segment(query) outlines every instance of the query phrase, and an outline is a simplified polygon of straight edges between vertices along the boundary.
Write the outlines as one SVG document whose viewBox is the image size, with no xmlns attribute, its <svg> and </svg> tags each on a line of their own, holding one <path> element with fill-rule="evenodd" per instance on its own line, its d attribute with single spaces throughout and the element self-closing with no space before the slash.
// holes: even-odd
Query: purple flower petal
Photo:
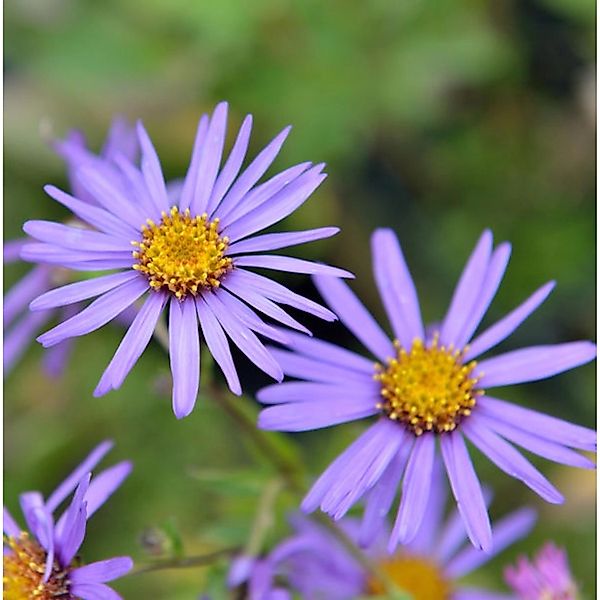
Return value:
<svg viewBox="0 0 600 600">
<path fill-rule="evenodd" d="M 558 463 L 581 468 L 594 469 L 596 465 L 586 457 L 558 443 L 540 437 L 534 433 L 519 428 L 489 417 L 480 410 L 469 418 L 475 423 L 482 422 L 482 426 L 493 431 L 501 436 L 533 453 Z"/>
<path fill-rule="evenodd" d="M 22 238 L 4 242 L 3 247 L 3 260 L 4 264 L 10 264 L 15 262 L 19 260 L 21 251 L 24 245 L 30 242 L 27 238 Z"/>
<path fill-rule="evenodd" d="M 124 156 L 118 155 L 115 160 L 117 167 L 127 189 L 128 196 L 131 197 L 130 203 L 136 203 L 139 213 L 143 216 L 142 221 L 137 225 L 138 233 L 141 226 L 148 219 L 159 221 L 161 217 L 161 212 L 155 205 L 151 197 L 148 192 L 142 172 Z M 177 181 L 167 184 L 167 191 L 170 204 L 178 204 L 175 202 L 171 202 L 171 194 L 174 186 L 176 187 Z"/>
<path fill-rule="evenodd" d="M 6 535 L 16 538 L 20 535 L 21 529 L 8 510 L 3 506 L 3 530 Z"/>
<path fill-rule="evenodd" d="M 139 238 L 139 231 L 105 210 L 81 201 L 51 185 L 46 185 L 43 190 L 51 197 L 74 213 L 78 217 L 96 228 L 109 234 L 129 240 Z"/>
<path fill-rule="evenodd" d="M 128 477 L 132 469 L 132 464 L 128 461 L 123 461 L 107 469 L 98 474 L 93 477 L 84 498 L 87 505 L 87 520 L 91 517 L 108 499 L 122 484 L 124 480 Z"/>
<path fill-rule="evenodd" d="M 56 489 L 50 496 L 46 502 L 46 506 L 50 512 L 54 512 L 64 499 L 75 489 L 86 473 L 91 472 L 107 453 L 111 450 L 114 445 L 113 441 L 107 440 L 95 447 L 92 451 L 82 462 Z"/>
<path fill-rule="evenodd" d="M 213 313 L 205 301 L 201 298 L 196 298 L 196 306 L 198 317 L 204 338 L 211 354 L 221 369 L 227 381 L 229 389 L 236 395 L 241 395 L 241 387 L 232 357 L 227 339 L 217 318 Z"/>
<path fill-rule="evenodd" d="M 23 248 L 21 255 L 24 260 L 30 262 L 36 262 L 44 264 L 56 264 L 64 266 L 71 262 L 76 263 L 95 262 L 95 270 L 101 270 L 97 265 L 99 261 L 109 261 L 108 266 L 103 268 L 116 269 L 122 266 L 131 267 L 133 260 L 130 251 L 101 251 L 89 250 L 84 245 L 76 250 L 70 249 L 66 249 L 56 245 L 43 243 L 30 243 Z"/>
<path fill-rule="evenodd" d="M 251 255 L 235 258 L 235 264 L 241 266 L 249 266 L 298 273 L 321 275 L 332 277 L 354 278 L 354 275 L 346 270 L 334 267 L 328 265 L 291 257 L 272 255 Z"/>
<path fill-rule="evenodd" d="M 243 353 L 257 366 L 266 373 L 278 381 L 283 380 L 283 373 L 280 366 L 269 352 L 250 329 L 239 321 L 239 315 L 234 315 L 230 312 L 229 308 L 222 303 L 219 298 L 219 294 L 212 293 L 204 294 L 203 298 L 227 334 Z"/>
<path fill-rule="evenodd" d="M 74 583 L 71 587 L 71 591 L 77 598 L 81 598 L 83 600 L 123 600 L 120 595 L 107 585 L 100 583 Z"/>
<path fill-rule="evenodd" d="M 480 238 L 463 271 L 454 292 L 450 306 L 443 321 L 440 333 L 440 342 L 447 346 L 456 342 L 472 311 L 481 289 L 489 264 L 493 241 L 492 234 L 489 230 L 485 230 Z"/>
<path fill-rule="evenodd" d="M 263 175 L 274 160 L 282 146 L 292 127 L 286 127 L 261 151 L 235 182 L 229 190 L 217 208 L 214 214 L 215 217 L 220 217 L 227 214 L 245 195 Z"/>
<path fill-rule="evenodd" d="M 38 338 L 39 342 L 45 347 L 54 345 L 69 337 L 74 337 L 86 334 L 99 328 L 111 320 L 139 298 L 149 287 L 144 277 L 138 278 L 121 285 L 99 297 L 86 308 L 73 317 L 55 327 Z"/>
<path fill-rule="evenodd" d="M 37 266 L 32 269 L 13 286 L 4 296 L 3 310 L 4 328 L 6 329 L 20 312 L 22 312 L 29 302 L 39 294 L 46 290 L 49 286 L 50 274 L 49 269 L 44 266 Z"/>
<path fill-rule="evenodd" d="M 349 381 L 346 385 L 339 383 L 286 382 L 265 387 L 258 392 L 256 397 L 260 402 L 268 404 L 276 404 L 302 402 L 312 402 L 319 403 L 331 401 L 342 401 L 346 399 L 354 401 L 361 399 L 369 402 L 374 408 L 379 399 L 377 385 L 373 380 L 364 385 Z"/>
<path fill-rule="evenodd" d="M 117 155 L 123 155 L 132 161 L 136 160 L 139 149 L 134 129 L 127 120 L 121 117 L 115 117 L 111 123 L 107 137 L 101 151 L 101 156 L 108 160 L 114 160 Z"/>
<path fill-rule="evenodd" d="M 304 231 L 275 233 L 256 236 L 231 244 L 228 248 L 226 254 L 231 255 L 252 252 L 260 252 L 269 251 L 310 242 L 330 237 L 337 234 L 340 230 L 338 227 L 323 227 Z"/>
<path fill-rule="evenodd" d="M 507 402 L 487 396 L 483 396 L 478 401 L 477 410 L 490 417 L 526 431 L 534 431 L 536 435 L 544 439 L 556 442 L 574 448 L 592 451 L 596 451 L 596 431 L 529 409 Z"/>
<path fill-rule="evenodd" d="M 137 133 L 142 152 L 141 167 L 144 178 L 149 194 L 158 210 L 167 212 L 169 211 L 168 198 L 162 170 L 158 156 L 150 139 L 141 121 L 137 122 Z"/>
<path fill-rule="evenodd" d="M 396 521 L 389 540 L 388 551 L 391 555 L 395 550 L 399 542 L 404 545 L 412 542 L 420 527 L 428 504 L 432 478 L 435 452 L 435 437 L 429 433 L 417 438 L 408 461 L 402 485 L 402 493 L 400 505 Z"/>
<path fill-rule="evenodd" d="M 258 419 L 258 427 L 262 429 L 293 432 L 304 431 L 326 427 L 371 416 L 379 412 L 374 403 L 369 398 L 361 397 L 357 398 L 333 399 L 322 397 L 318 399 L 314 397 L 310 400 L 279 404 L 262 410 Z M 321 399 L 321 403 L 317 408 L 314 404 Z"/>
<path fill-rule="evenodd" d="M 201 158 L 210 119 L 208 115 L 204 114 L 199 121 L 195 137 L 190 163 L 183 184 L 180 199 L 178 204 L 180 211 L 184 211 L 190 207 L 195 192 L 198 170 L 198 166 Z"/>
<path fill-rule="evenodd" d="M 321 172 L 325 164 L 321 163 L 306 171 L 266 201 L 225 228 L 224 232 L 233 243 L 239 240 L 280 221 L 302 205 L 327 176 Z"/>
<path fill-rule="evenodd" d="M 318 358 L 311 358 L 292 352 L 288 352 L 274 348 L 269 348 L 271 353 L 283 370 L 286 375 L 311 381 L 330 383 L 346 384 L 350 382 L 364 385 L 371 383 L 372 378 L 366 374 L 354 371 L 329 363 L 324 362 Z M 376 395 L 374 399 L 378 399 Z"/>
<path fill-rule="evenodd" d="M 371 244 L 373 260 L 373 270 L 377 286 L 395 335 L 404 348 L 409 349 L 416 338 L 424 339 L 424 331 L 417 293 L 396 236 L 391 229 L 377 229 L 371 239 Z"/>
<path fill-rule="evenodd" d="M 479 373 L 483 373 L 479 385 L 484 388 L 489 388 L 544 379 L 584 364 L 594 359 L 596 355 L 596 345 L 586 341 L 575 342 L 553 345 L 529 347 L 509 352 L 480 362 L 478 366 Z"/>
<path fill-rule="evenodd" d="M 216 107 L 210 120 L 205 140 L 203 144 L 195 178 L 195 189 L 190 205 L 191 213 L 195 215 L 202 214 L 207 211 L 209 199 L 211 195 L 221 161 L 226 132 L 228 106 L 226 102 L 221 102 Z"/>
<path fill-rule="evenodd" d="M 505 339 L 532 313 L 542 304 L 555 286 L 555 282 L 551 281 L 540 288 L 524 302 L 499 321 L 484 331 L 470 343 L 465 356 L 465 360 L 470 360 L 482 354 L 496 345 Z"/>
<path fill-rule="evenodd" d="M 277 174 L 265 182 L 255 187 L 243 198 L 243 202 L 240 202 L 225 214 L 221 215 L 221 223 L 223 227 L 227 227 L 272 199 L 280 190 L 287 186 L 295 179 L 312 166 L 312 162 L 305 162 L 293 166 Z M 288 193 L 291 188 L 286 188 Z"/>
<path fill-rule="evenodd" d="M 137 314 L 104 372 L 94 392 L 94 397 L 99 397 L 105 394 L 110 390 L 119 388 L 147 346 L 152 336 L 167 299 L 167 294 L 160 292 L 151 292 L 142 307 Z"/>
<path fill-rule="evenodd" d="M 86 583 L 103 583 L 108 582 L 123 576 L 133 568 L 133 562 L 130 557 L 122 556 L 96 562 L 80 567 L 73 569 L 70 574 L 70 579 L 73 584 Z"/>
<path fill-rule="evenodd" d="M 506 517 L 495 523 L 493 536 L 494 544 L 491 553 L 484 553 L 472 547 L 468 547 L 460 553 L 447 564 L 443 571 L 453 579 L 465 576 L 501 552 L 516 541 L 526 537 L 532 529 L 537 519 L 537 513 L 533 510 L 526 507 L 510 514 Z"/>
<path fill-rule="evenodd" d="M 138 278 L 139 274 L 134 271 L 127 271 L 96 277 L 94 279 L 81 281 L 56 288 L 39 296 L 32 301 L 29 307 L 32 311 L 45 310 L 57 307 L 71 304 L 97 296 L 131 280 Z"/>
<path fill-rule="evenodd" d="M 336 315 L 326 308 L 315 302 L 293 292 L 280 284 L 265 277 L 242 269 L 237 268 L 235 271 L 236 279 L 239 279 L 240 283 L 262 294 L 266 297 L 278 303 L 288 305 L 318 317 L 327 321 L 333 321 L 337 319 Z"/>
<path fill-rule="evenodd" d="M 312 277 L 315 285 L 327 303 L 338 316 L 341 321 L 357 338 L 362 344 L 380 360 L 383 361 L 395 355 L 393 344 L 375 320 L 358 299 L 345 282 L 329 277 Z"/>
<path fill-rule="evenodd" d="M 65 370 L 73 351 L 74 343 L 74 339 L 67 339 L 53 347 L 45 350 L 43 356 L 42 361 L 43 369 L 47 376 L 55 379 L 61 377 Z"/>
<path fill-rule="evenodd" d="M 200 354 L 198 324 L 194 300 L 190 297 L 181 302 L 172 298 L 170 305 L 169 336 L 169 348 L 171 368 L 173 379 L 173 408 L 175 416 L 179 419 L 189 415 L 195 404 L 198 393 L 200 374 Z"/>
<path fill-rule="evenodd" d="M 400 447 L 396 455 L 390 462 L 377 484 L 368 492 L 365 503 L 365 508 L 358 538 L 358 542 L 361 547 L 370 547 L 382 529 L 393 502 L 413 446 L 411 438 L 405 433 L 405 441 Z"/>
<path fill-rule="evenodd" d="M 468 419 L 461 425 L 464 433 L 475 446 L 502 470 L 511 476 L 522 481 L 531 489 L 547 501 L 556 504 L 561 504 L 565 500 L 558 490 L 524 457 L 511 445 L 495 434 L 492 430 L 482 428 L 480 422 L 478 427 Z"/>
<path fill-rule="evenodd" d="M 61 566 L 65 567 L 69 565 L 78 551 L 85 537 L 86 523 L 87 518 L 86 511 L 85 495 L 87 491 L 91 475 L 89 472 L 80 482 L 75 492 L 73 499 L 71 503 L 57 524 L 55 534 L 56 549 L 59 562 Z"/>
<path fill-rule="evenodd" d="M 20 495 L 20 501 L 21 509 L 29 530 L 36 538 L 47 553 L 43 581 L 44 582 L 48 581 L 51 573 L 55 555 L 54 532 L 54 527 L 52 515 L 48 508 L 44 504 L 42 495 L 38 492 L 27 492 Z"/>
<path fill-rule="evenodd" d="M 492 254 L 482 285 L 475 303 L 456 342 L 457 348 L 463 348 L 471 338 L 479 325 L 497 292 L 507 267 L 511 251 L 511 246 L 507 243 L 503 243 L 498 246 Z"/>
<path fill-rule="evenodd" d="M 42 328 L 52 316 L 45 313 L 30 313 L 24 315 L 17 323 L 12 326 L 9 332 L 5 334 L 3 346 L 3 356 L 4 376 L 6 377 L 23 354 L 41 328 Z"/>
<path fill-rule="evenodd" d="M 465 443 L 459 431 L 454 432 L 440 436 L 440 443 L 443 457 L 453 493 L 457 501 L 458 507 L 466 527 L 468 536 L 474 545 L 484 551 L 489 552 L 492 547 L 491 527 L 481 487 L 469 456 Z"/>
<path fill-rule="evenodd" d="M 207 211 L 209 215 L 212 215 L 238 174 L 244 159 L 248 146 L 250 134 L 252 126 L 252 115 L 247 115 L 242 124 L 233 147 L 223 168 L 220 172 L 215 183 L 208 205 Z"/>
</svg>

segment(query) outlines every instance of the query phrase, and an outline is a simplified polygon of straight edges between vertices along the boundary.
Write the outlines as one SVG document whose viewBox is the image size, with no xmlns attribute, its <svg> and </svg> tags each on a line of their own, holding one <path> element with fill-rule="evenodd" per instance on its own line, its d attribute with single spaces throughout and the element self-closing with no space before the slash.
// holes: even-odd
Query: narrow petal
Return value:
<svg viewBox="0 0 600 600">
<path fill-rule="evenodd" d="M 303 231 L 266 234 L 252 237 L 232 244 L 227 248 L 227 255 L 232 255 L 253 252 L 262 252 L 269 251 L 310 242 L 330 237 L 339 233 L 340 229 L 337 227 L 324 227 L 320 228 Z"/>
<path fill-rule="evenodd" d="M 74 583 L 71 588 L 71 592 L 78 598 L 85 600 L 123 600 L 120 595 L 107 585 L 100 583 L 87 583 L 81 582 L 79 583 Z"/>
<path fill-rule="evenodd" d="M 206 139 L 203 145 L 196 177 L 194 194 L 190 206 L 191 214 L 202 214 L 207 211 L 209 199 L 211 195 L 221 161 L 226 132 L 228 106 L 226 102 L 221 102 L 216 107 L 211 118 L 206 135 Z"/>
<path fill-rule="evenodd" d="M 42 495 L 38 492 L 27 492 L 20 495 L 19 499 L 23 515 L 27 524 L 28 529 L 36 538 L 41 545 L 47 552 L 43 581 L 48 581 L 53 567 L 55 553 L 54 534 L 54 527 L 52 515 L 49 510 L 44 504 Z"/>
<path fill-rule="evenodd" d="M 353 274 L 343 269 L 338 268 L 323 264 L 296 258 L 272 255 L 251 255 L 239 257 L 235 259 L 235 264 L 241 266 L 249 266 L 289 272 L 327 276 L 331 277 L 354 278 Z"/>
<path fill-rule="evenodd" d="M 84 498 L 87 505 L 86 515 L 88 520 L 122 484 L 132 471 L 132 463 L 128 461 L 122 461 L 93 477 Z"/>
<path fill-rule="evenodd" d="M 464 433 L 475 446 L 502 470 L 511 476 L 521 481 L 548 502 L 555 504 L 561 504 L 565 499 L 556 488 L 524 457 L 511 445 L 490 430 L 481 428 L 481 422 L 477 428 L 470 420 L 466 420 L 462 426 Z"/>
<path fill-rule="evenodd" d="M 240 202 L 229 211 L 221 216 L 221 224 L 226 227 L 230 225 L 255 209 L 263 205 L 273 197 L 282 189 L 287 186 L 295 179 L 312 166 L 312 162 L 305 162 L 288 168 L 272 177 L 265 182 L 255 187 L 247 193 L 242 202 Z"/>
<path fill-rule="evenodd" d="M 526 537 L 532 529 L 537 519 L 536 510 L 524 508 L 510 514 L 506 517 L 495 523 L 493 535 L 494 546 L 491 553 L 484 553 L 472 547 L 467 548 L 461 552 L 447 564 L 443 571 L 453 579 L 463 577 L 491 559 L 518 540 Z"/>
<path fill-rule="evenodd" d="M 133 568 L 133 562 L 130 557 L 122 556 L 96 562 L 80 567 L 73 569 L 70 574 L 70 579 L 73 584 L 86 583 L 103 583 L 108 582 L 123 576 Z"/>
<path fill-rule="evenodd" d="M 410 348 L 415 338 L 424 339 L 424 331 L 417 293 L 411 276 L 396 236 L 391 229 L 377 229 L 371 239 L 371 246 L 373 258 L 373 270 L 377 286 L 395 335 L 404 348 Z"/>
<path fill-rule="evenodd" d="M 404 545 L 410 543 L 418 532 L 422 522 L 428 504 L 432 478 L 435 450 L 435 437 L 429 433 L 417 438 L 410 456 L 408 462 L 402 485 L 402 493 L 400 505 L 396 521 L 389 540 L 388 552 L 393 553 L 399 543 Z"/>
<path fill-rule="evenodd" d="M 516 444 L 533 453 L 555 462 L 581 468 L 591 469 L 595 469 L 595 464 L 586 457 L 558 443 L 540 437 L 534 432 L 530 432 L 508 424 L 502 421 L 490 418 L 483 411 L 479 411 L 470 417 L 476 423 L 480 421 L 486 429 L 490 429 L 504 438 Z"/>
<path fill-rule="evenodd" d="M 405 441 L 400 447 L 396 455 L 390 462 L 379 481 L 368 493 L 365 504 L 365 508 L 359 531 L 358 542 L 361 547 L 366 548 L 372 544 L 383 527 L 399 487 L 401 479 L 404 473 L 407 461 L 412 451 L 413 443 L 409 436 L 404 434 Z"/>
<path fill-rule="evenodd" d="M 3 530 L 6 535 L 16 538 L 20 535 L 21 529 L 8 510 L 3 506 Z"/>
<path fill-rule="evenodd" d="M 440 337 L 442 344 L 446 345 L 455 344 L 461 331 L 470 315 L 481 290 L 490 259 L 493 241 L 491 231 L 485 230 L 479 240 L 464 269 L 454 292 L 450 306 L 441 326 Z"/>
<path fill-rule="evenodd" d="M 328 175 L 321 173 L 324 164 L 318 164 L 302 174 L 258 207 L 246 214 L 227 226 L 224 231 L 231 241 L 235 242 L 256 232 L 264 229 L 280 221 L 302 205 Z"/>
<path fill-rule="evenodd" d="M 26 238 L 22 238 L 3 242 L 3 260 L 4 264 L 10 264 L 16 262 L 20 259 L 20 254 L 23 246 L 30 241 Z"/>
<path fill-rule="evenodd" d="M 523 430 L 533 432 L 539 437 L 574 448 L 592 451 L 596 451 L 596 431 L 529 409 L 501 400 L 487 396 L 478 399 L 478 410 L 487 416 Z"/>
<path fill-rule="evenodd" d="M 43 190 L 51 197 L 71 211 L 85 222 L 106 233 L 129 240 L 134 239 L 139 235 L 139 231 L 116 216 L 101 208 L 82 201 L 62 191 L 54 186 L 46 185 Z"/>
<path fill-rule="evenodd" d="M 203 336 L 210 352 L 221 369 L 227 381 L 230 391 L 237 395 L 241 395 L 241 387 L 232 357 L 227 339 L 217 318 L 207 304 L 202 298 L 196 298 L 196 308 Z"/>
<path fill-rule="evenodd" d="M 158 210 L 167 212 L 169 211 L 168 198 L 163 174 L 159 159 L 155 149 L 141 121 L 137 122 L 137 132 L 142 154 L 141 163 L 142 172 L 145 180 L 148 191 L 154 203 Z"/>
<path fill-rule="evenodd" d="M 195 191 L 198 172 L 198 167 L 202 156 L 203 146 L 204 146 L 210 120 L 208 115 L 204 114 L 200 119 L 198 125 L 195 138 L 190 162 L 186 176 L 183 183 L 180 199 L 178 204 L 180 211 L 184 211 L 190 207 Z"/>
<path fill-rule="evenodd" d="M 32 301 L 29 307 L 32 311 L 45 310 L 56 307 L 68 305 L 100 295 L 122 284 L 139 277 L 139 274 L 134 271 L 124 271 L 74 283 L 59 287 L 45 293 L 39 296 Z"/>
<path fill-rule="evenodd" d="M 256 157 L 235 182 L 231 187 L 215 211 L 214 216 L 219 217 L 228 213 L 243 197 L 255 184 L 262 176 L 273 162 L 290 131 L 292 127 L 287 127 L 274 138 Z"/>
<path fill-rule="evenodd" d="M 3 300 L 3 323 L 4 329 L 7 329 L 16 316 L 25 310 L 30 301 L 38 295 L 48 289 L 50 281 L 50 272 L 48 268 L 44 266 L 37 266 L 32 269 L 5 293 Z"/>
<path fill-rule="evenodd" d="M 94 397 L 99 397 L 105 394 L 110 390 L 119 388 L 147 346 L 152 336 L 167 299 L 165 294 L 161 292 L 151 292 L 142 307 L 136 315 L 131 325 L 127 331 L 109 364 L 105 370 L 94 392 Z"/>
<path fill-rule="evenodd" d="M 511 246 L 507 243 L 503 243 L 498 246 L 492 254 L 480 291 L 476 300 L 461 332 L 457 339 L 456 344 L 458 348 L 464 347 L 471 338 L 479 325 L 497 292 L 507 267 L 511 252 Z"/>
<path fill-rule="evenodd" d="M 133 259 L 129 250 L 111 250 L 109 251 L 89 249 L 84 245 L 77 249 L 70 249 L 61 247 L 57 245 L 44 243 L 30 243 L 23 248 L 22 253 L 22 257 L 24 261 L 64 266 L 71 262 L 83 262 L 110 261 L 110 266 L 104 268 L 118 268 L 122 265 L 129 267 L 133 264 Z M 94 270 L 101 270 L 97 268 Z"/>
<path fill-rule="evenodd" d="M 95 447 L 92 451 L 82 462 L 56 489 L 47 500 L 46 505 L 50 512 L 54 512 L 61 503 L 77 486 L 86 473 L 93 471 L 95 467 L 113 447 L 114 443 L 107 439 Z"/>
<path fill-rule="evenodd" d="M 466 527 L 469 538 L 474 545 L 487 553 L 492 549 L 491 527 L 481 487 L 471 461 L 465 443 L 459 431 L 454 432 L 440 436 L 440 442 L 442 454 L 454 496 L 457 501 L 458 507 Z"/>
<path fill-rule="evenodd" d="M 585 341 L 575 342 L 553 345 L 529 347 L 505 353 L 495 357 L 481 361 L 478 366 L 479 373 L 483 373 L 480 383 L 482 388 L 489 388 L 533 381 L 547 378 L 587 363 L 596 357 L 596 348 L 595 344 Z"/>
<path fill-rule="evenodd" d="M 233 147 L 223 168 L 220 172 L 215 183 L 208 205 L 207 211 L 209 215 L 212 215 L 237 176 L 243 162 L 248 146 L 252 125 L 252 115 L 247 115 L 242 124 Z"/>
<path fill-rule="evenodd" d="M 4 378 L 8 375 L 35 338 L 36 334 L 46 325 L 52 316 L 44 312 L 45 313 L 27 313 L 13 325 L 7 333 L 5 333 L 3 347 L 3 356 Z"/>
<path fill-rule="evenodd" d="M 123 155 L 120 155 L 115 158 L 115 162 L 124 181 L 124 185 L 128 188 L 127 193 L 131 198 L 131 202 L 137 205 L 139 214 L 143 217 L 141 222 L 136 226 L 139 232 L 141 225 L 149 219 L 159 221 L 161 217 L 161 211 L 157 208 L 148 192 L 144 178 L 143 173 Z M 170 204 L 177 204 L 170 201 L 172 187 L 176 188 L 177 180 L 166 185 Z"/>
<path fill-rule="evenodd" d="M 281 304 L 284 304 L 316 316 L 327 321 L 335 321 L 337 317 L 334 313 L 317 303 L 295 293 L 278 283 L 261 275 L 238 268 L 235 271 L 236 279 L 240 279 L 240 283 L 259 292 L 268 298 Z"/>
<path fill-rule="evenodd" d="M 85 536 L 87 515 L 86 514 L 86 504 L 84 499 L 88 488 L 91 474 L 88 473 L 79 483 L 71 503 L 57 524 L 56 531 L 56 549 L 60 565 L 64 567 L 70 564 L 80 547 Z"/>
<path fill-rule="evenodd" d="M 99 297 L 86 308 L 70 319 L 60 324 L 38 338 L 39 342 L 45 347 L 54 345 L 69 337 L 80 336 L 100 328 L 136 301 L 148 288 L 147 283 L 143 277 L 138 278 L 119 286 Z"/>
<path fill-rule="evenodd" d="M 379 400 L 379 390 L 375 381 L 366 381 L 364 385 L 356 382 L 336 383 L 295 382 L 295 381 L 271 385 L 261 389 L 256 396 L 260 402 L 268 404 L 281 404 L 299 402 L 306 402 L 325 403 L 329 401 L 336 401 L 366 399 L 374 408 Z"/>
<path fill-rule="evenodd" d="M 58 379 L 63 375 L 68 364 L 74 348 L 74 339 L 67 339 L 53 347 L 45 350 L 43 355 L 42 362 L 44 372 L 49 378 Z"/>
<path fill-rule="evenodd" d="M 530 315 L 543 303 L 555 286 L 555 282 L 551 281 L 540 288 L 524 302 L 502 319 L 484 331 L 470 343 L 465 356 L 465 360 L 470 360 L 482 354 L 496 345 L 505 339 Z"/>
<path fill-rule="evenodd" d="M 380 360 L 383 361 L 395 355 L 393 344 L 375 320 L 345 283 L 337 279 L 329 277 L 314 277 L 313 280 L 317 288 L 327 303 L 338 316 L 341 321 L 357 338 L 362 344 Z"/>
<path fill-rule="evenodd" d="M 189 415 L 195 404 L 198 392 L 200 373 L 200 355 L 198 325 L 195 304 L 191 297 L 181 302 L 172 298 L 170 305 L 169 336 L 169 349 L 171 369 L 173 377 L 173 409 L 176 417 L 180 419 Z"/>
<path fill-rule="evenodd" d="M 263 409 L 258 417 L 258 427 L 262 429 L 293 432 L 313 430 L 359 419 L 374 415 L 379 412 L 369 398 L 362 398 L 331 400 L 322 403 L 317 407 L 314 399 L 309 401 L 301 402 L 285 403 Z"/>
</svg>

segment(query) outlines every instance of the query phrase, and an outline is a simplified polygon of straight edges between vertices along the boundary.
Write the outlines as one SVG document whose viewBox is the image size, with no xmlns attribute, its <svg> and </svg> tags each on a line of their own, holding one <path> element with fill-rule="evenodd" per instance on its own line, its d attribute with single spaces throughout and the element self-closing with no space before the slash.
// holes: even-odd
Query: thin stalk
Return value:
<svg viewBox="0 0 600 600">
<path fill-rule="evenodd" d="M 130 575 L 137 575 L 160 570 L 186 568 L 209 565 L 225 557 L 229 558 L 235 555 L 240 551 L 239 547 L 229 547 L 205 554 L 180 558 L 167 559 L 153 562 L 152 564 L 136 568 L 131 571 Z"/>
</svg>

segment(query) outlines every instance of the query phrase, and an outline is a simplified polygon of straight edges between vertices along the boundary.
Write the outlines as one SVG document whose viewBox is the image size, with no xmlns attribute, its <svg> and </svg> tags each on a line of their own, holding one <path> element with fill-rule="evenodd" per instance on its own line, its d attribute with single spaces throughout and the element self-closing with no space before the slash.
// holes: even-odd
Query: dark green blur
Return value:
<svg viewBox="0 0 600 600">
<path fill-rule="evenodd" d="M 295 126 L 273 170 L 304 160 L 327 162 L 329 177 L 307 204 L 277 227 L 284 230 L 338 224 L 343 230 L 336 238 L 299 249 L 296 254 L 351 269 L 358 276 L 352 286 L 379 318 L 384 318 L 370 271 L 369 235 L 378 225 L 397 230 L 429 322 L 442 318 L 462 265 L 483 228 L 492 227 L 497 241 L 512 241 L 513 253 L 507 276 L 485 322 L 493 322 L 548 279 L 559 283 L 549 300 L 501 349 L 595 337 L 595 134 L 594 3 L 590 0 L 436 0 L 231 1 L 137 0 L 8 0 L 5 4 L 5 238 L 15 238 L 27 218 L 60 218 L 63 213 L 41 190 L 44 183 L 66 186 L 64 167 L 44 141 L 75 127 L 83 129 L 97 150 L 114 113 L 145 121 L 170 179 L 184 175 L 198 118 L 223 98 L 230 102 L 230 135 L 246 113 L 254 114 L 253 154 L 286 124 Z M 261 492 L 274 471 L 203 389 L 194 414 L 178 423 L 171 412 L 168 360 L 158 345 L 150 346 L 121 389 L 97 400 L 91 393 L 123 334 L 114 326 L 81 338 L 65 378 L 50 381 L 40 370 L 41 349 L 34 346 L 5 383 L 5 502 L 17 513 L 17 494 L 32 488 L 48 493 L 99 440 L 113 437 L 117 446 L 104 465 L 129 457 L 136 464 L 132 477 L 90 523 L 83 557 L 89 561 L 129 552 L 141 566 L 151 560 L 148 538 L 165 537 L 166 554 L 193 555 L 246 543 Z M 480 477 L 496 489 L 493 517 L 526 503 L 540 508 L 541 519 L 532 536 L 479 571 L 471 581 L 502 591 L 502 566 L 521 552 L 531 553 L 547 538 L 565 546 L 586 598 L 595 598 L 595 475 L 536 461 L 568 498 L 564 507 L 548 506 L 473 451 Z M 595 421 L 594 365 L 547 381 L 512 388 L 501 396 L 593 428 Z M 175 569 L 123 579 L 115 587 L 129 599 L 192 599 L 209 588 L 216 598 L 228 598 L 219 582 L 224 565 L 214 569 Z M 318 474 L 363 427 L 364 423 L 293 436 L 309 473 Z M 287 534 L 282 514 L 298 505 L 296 496 L 281 495 L 267 545 Z M 345 344 L 355 344 L 341 326 L 304 319 L 319 336 Z M 252 392 L 267 381 L 236 354 L 246 389 Z M 306 276 L 280 276 L 279 280 L 316 299 L 316 292 Z M 8 267 L 4 284 L 11 285 L 24 269 Z"/>
</svg>

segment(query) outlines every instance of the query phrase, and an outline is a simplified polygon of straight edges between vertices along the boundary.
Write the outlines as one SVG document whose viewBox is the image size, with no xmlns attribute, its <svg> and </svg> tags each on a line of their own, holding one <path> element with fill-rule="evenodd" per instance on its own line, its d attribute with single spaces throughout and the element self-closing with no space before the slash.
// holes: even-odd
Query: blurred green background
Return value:
<svg viewBox="0 0 600 600">
<path fill-rule="evenodd" d="M 343 266 L 357 274 L 353 287 L 383 323 L 383 315 L 370 272 L 369 235 L 381 224 L 396 229 L 418 286 L 425 319 L 435 321 L 442 317 L 461 268 L 482 229 L 491 226 L 497 239 L 513 242 L 513 255 L 507 276 L 485 322 L 492 322 L 550 278 L 559 282 L 548 303 L 501 347 L 594 338 L 595 330 L 595 122 L 594 3 L 590 0 L 440 0 L 293 2 L 286 0 L 195 2 L 179 0 L 6 0 L 5 5 L 5 238 L 18 237 L 24 219 L 61 217 L 60 209 L 40 189 L 45 182 L 66 186 L 64 167 L 45 142 L 77 126 L 97 150 L 114 113 L 145 120 L 170 179 L 185 174 L 197 119 L 222 99 L 230 101 L 230 136 L 246 113 L 254 114 L 253 154 L 288 123 L 295 127 L 273 169 L 304 160 L 327 161 L 329 177 L 308 203 L 278 227 L 292 229 L 333 224 L 343 227 L 338 237 L 299 250 L 299 255 Z M 90 524 L 83 554 L 86 561 L 130 552 L 141 566 L 149 561 L 148 539 L 165 535 L 188 556 L 246 542 L 261 492 L 273 473 L 221 408 L 202 392 L 195 413 L 179 423 L 170 408 L 168 361 L 159 346 L 151 346 L 120 390 L 96 400 L 91 395 L 123 332 L 110 326 L 79 340 L 70 368 L 61 380 L 49 380 L 40 369 L 41 348 L 34 346 L 5 383 L 5 502 L 17 513 L 17 494 L 31 488 L 48 493 L 99 440 L 113 438 L 117 446 L 105 464 L 128 457 L 136 464 L 132 477 Z M 548 506 L 473 451 L 481 477 L 496 489 L 493 517 L 525 503 L 538 507 L 542 517 L 533 535 L 479 571 L 473 581 L 502 590 L 501 572 L 505 562 L 551 538 L 566 547 L 586 598 L 595 598 L 595 473 L 541 464 L 568 499 L 563 507 Z M 593 428 L 595 422 L 594 365 L 548 381 L 515 387 L 501 396 Z M 212 569 L 169 570 L 127 578 L 115 585 L 127 598 L 186 599 L 210 589 L 216 598 L 227 598 L 221 583 L 225 562 Z M 317 474 L 366 425 L 362 423 L 285 438 L 298 447 L 309 473 Z M 287 534 L 283 514 L 298 504 L 291 494 L 281 495 L 267 545 Z M 341 326 L 303 319 L 319 336 L 353 346 L 354 342 Z M 237 355 L 245 388 L 251 392 L 267 382 Z M 282 275 L 280 280 L 299 292 L 317 298 L 308 277 Z M 13 265 L 5 270 L 5 286 L 10 286 L 26 269 Z"/>
</svg>

